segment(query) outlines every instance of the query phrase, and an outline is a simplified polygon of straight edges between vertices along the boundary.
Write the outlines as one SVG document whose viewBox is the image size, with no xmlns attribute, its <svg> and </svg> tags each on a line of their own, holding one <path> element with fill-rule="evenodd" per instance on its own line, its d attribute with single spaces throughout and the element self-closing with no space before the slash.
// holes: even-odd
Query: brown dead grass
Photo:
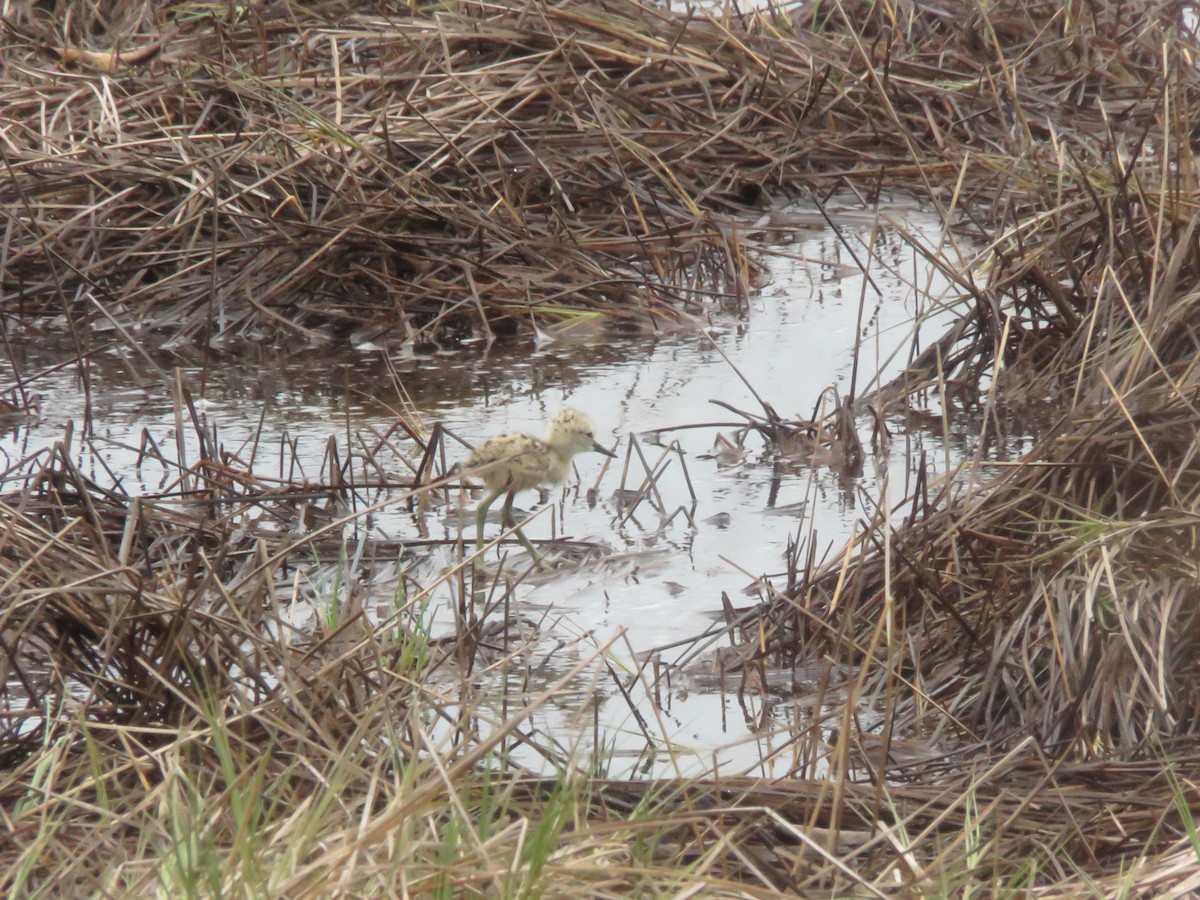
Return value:
<svg viewBox="0 0 1200 900">
<path fill-rule="evenodd" d="M 263 479 L 208 444 L 179 384 L 177 422 L 196 424 L 201 459 L 156 459 L 177 475 L 159 497 L 135 499 L 88 482 L 66 446 L 12 466 L 0 502 L 4 707 L 0 791 L 8 836 L 0 862 L 9 889 L 317 895 L 381 891 L 627 895 L 633 892 L 893 894 L 1183 894 L 1196 887 L 1198 493 L 1197 167 L 1192 152 L 1200 88 L 1182 5 L 955 3 L 815 5 L 802 11 L 680 13 L 623 3 L 434 6 L 53 4 L 12 11 L 1 46 L 0 311 L 7 326 L 69 330 L 83 354 L 105 330 L 136 348 L 149 329 L 187 340 L 342 332 L 397 339 L 591 313 L 655 321 L 750 291 L 755 243 L 772 231 L 746 214 L 792 193 L 908 187 L 949 212 L 992 249 L 987 270 L 956 274 L 973 314 L 898 382 L 857 402 L 897 407 L 952 380 L 976 389 L 992 424 L 1026 401 L 1050 402 L 1061 415 L 1025 460 L 986 480 L 924 485 L 901 520 L 880 515 L 828 566 L 795 564 L 742 650 L 743 668 L 823 662 L 845 699 L 801 738 L 829 767 L 777 783 L 538 781 L 498 773 L 512 740 L 556 758 L 552 744 L 523 730 L 527 709 L 493 723 L 471 703 L 466 675 L 446 694 L 430 686 L 452 665 L 469 674 L 504 598 L 476 611 L 463 567 L 444 576 L 463 599 L 455 634 L 443 644 L 424 633 L 419 604 L 403 604 L 380 625 L 350 605 L 336 622 L 292 631 L 278 611 L 293 569 L 324 549 L 353 490 L 332 454 L 320 485 Z M 436 479 L 432 441 L 408 491 L 420 496 Z M 316 530 L 290 530 L 314 497 L 329 504 Z M 885 711 L 883 730 L 863 733 L 854 714 L 863 702 Z M 21 384 L 4 401 L 8 415 L 25 405 Z"/>
</svg>

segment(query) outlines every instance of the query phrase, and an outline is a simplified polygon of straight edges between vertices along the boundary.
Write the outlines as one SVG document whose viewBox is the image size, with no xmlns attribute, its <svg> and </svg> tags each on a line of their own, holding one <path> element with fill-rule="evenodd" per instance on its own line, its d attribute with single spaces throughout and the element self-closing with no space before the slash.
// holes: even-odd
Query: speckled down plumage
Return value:
<svg viewBox="0 0 1200 900">
<path fill-rule="evenodd" d="M 491 439 L 473 452 L 464 463 L 464 469 L 480 477 L 489 491 L 504 490 L 517 492 L 544 485 L 558 484 L 566 479 L 572 457 L 582 452 L 593 451 L 613 455 L 595 441 L 593 426 L 583 414 L 571 409 L 563 409 L 550 421 L 545 440 L 519 433 L 508 434 Z"/>
<path fill-rule="evenodd" d="M 545 484 L 552 484 L 565 478 L 565 470 L 560 475 L 554 464 L 562 459 L 546 442 L 528 435 L 518 433 L 501 436 L 490 440 L 475 451 L 465 462 L 465 469 L 475 472 L 489 490 L 506 488 L 519 491 Z"/>
<path fill-rule="evenodd" d="M 536 562 L 538 556 L 532 545 L 513 521 L 512 505 L 515 493 L 539 486 L 559 484 L 566 479 L 572 458 L 581 452 L 594 451 L 612 457 L 616 455 L 596 442 L 592 423 L 581 413 L 572 409 L 562 409 L 550 421 L 544 440 L 518 432 L 490 439 L 468 456 L 462 467 L 465 473 L 482 479 L 488 492 L 476 510 L 477 548 L 482 547 L 484 522 L 488 508 L 502 494 L 507 493 L 502 518 L 505 525 L 511 527 Z"/>
</svg>

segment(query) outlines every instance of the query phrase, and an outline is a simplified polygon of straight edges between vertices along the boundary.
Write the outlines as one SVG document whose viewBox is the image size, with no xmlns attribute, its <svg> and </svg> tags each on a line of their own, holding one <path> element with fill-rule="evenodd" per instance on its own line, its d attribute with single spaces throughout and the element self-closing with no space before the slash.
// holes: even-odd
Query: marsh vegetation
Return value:
<svg viewBox="0 0 1200 900">
<path fill-rule="evenodd" d="M 464 895 L 1184 896 L 1200 885 L 1197 566 L 1200 526 L 1197 118 L 1200 106 L 1195 27 L 1185 3 L 814 4 L 692 9 L 598 0 L 549 5 L 284 3 L 225 5 L 65 1 L 4 7 L 0 27 L 0 310 L 8 362 L 0 418 L 17 433 L 42 414 L 39 386 L 59 366 L 76 367 L 85 412 L 52 442 L 9 457 L 0 489 L 0 808 L 0 881 L 10 895 Z M 839 235 L 830 197 L 876 206 L 882 193 L 908 193 L 976 250 L 969 268 L 910 241 L 956 290 L 949 317 L 885 380 L 857 373 L 812 414 L 779 413 L 779 393 L 758 384 L 756 406 L 725 405 L 715 457 L 736 458 L 750 437 L 772 458 L 854 477 L 885 460 L 898 430 L 977 429 L 971 449 L 859 517 L 841 548 L 791 543 L 780 571 L 755 579 L 755 603 L 698 597 L 723 619 L 695 650 L 733 703 L 787 694 L 786 772 L 765 777 L 686 773 L 661 739 L 655 698 L 683 673 L 656 656 L 623 656 L 621 633 L 576 640 L 549 677 L 533 681 L 523 607 L 532 574 L 501 546 L 487 571 L 473 568 L 468 540 L 419 532 L 427 512 L 466 490 L 452 466 L 469 452 L 390 376 L 389 430 L 333 435 L 315 468 L 255 437 L 231 447 L 204 413 L 205 376 L 247 351 L 323 359 L 367 345 L 425 353 L 590 332 L 601 345 L 743 315 L 764 280 L 765 259 L 815 220 Z M 147 428 L 125 473 L 81 453 L 104 424 L 88 361 L 114 353 L 170 411 L 171 445 Z M 658 764 L 650 778 L 614 777 L 612 745 L 598 725 L 586 743 L 531 724 L 550 705 L 592 714 L 580 685 L 601 681 L 625 701 Z M 692 510 L 654 493 L 666 466 L 688 466 L 667 433 L 653 449 L 644 433 L 624 448 L 619 515 L 644 503 L 681 528 Z M 299 585 L 324 572 L 332 601 L 296 618 Z M 399 508 L 414 529 L 384 541 L 364 523 Z M 1016 461 L 992 454 L 1016 421 L 1031 437 Z M 26 347 L 67 345 L 66 361 L 30 371 Z M 560 564 L 585 566 L 595 547 L 558 542 Z M 875 261 L 846 244 L 846 259 L 868 275 Z M 386 571 L 387 596 L 358 587 Z"/>
</svg>

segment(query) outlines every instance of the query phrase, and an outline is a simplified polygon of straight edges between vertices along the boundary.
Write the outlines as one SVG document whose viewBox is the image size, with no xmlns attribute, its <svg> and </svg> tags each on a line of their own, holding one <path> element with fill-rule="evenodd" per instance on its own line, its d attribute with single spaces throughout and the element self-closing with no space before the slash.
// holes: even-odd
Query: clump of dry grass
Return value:
<svg viewBox="0 0 1200 900">
<path fill-rule="evenodd" d="M 913 735 L 977 747 L 962 762 L 974 768 L 1010 749 L 1036 747 L 1045 781 L 1026 795 L 1027 804 L 1044 802 L 1043 789 L 1076 765 L 1089 766 L 1110 787 L 1131 771 L 1140 773 L 1112 798 L 1123 839 L 1087 841 L 1090 854 L 1070 857 L 1100 880 L 1095 890 L 1118 892 L 1117 874 L 1132 864 L 1131 882 L 1197 859 L 1190 822 L 1198 800 L 1186 785 L 1200 720 L 1194 662 L 1200 647 L 1200 616 L 1193 558 L 1200 532 L 1196 435 L 1200 403 L 1195 284 L 1200 277 L 1195 221 L 1197 172 L 1189 140 L 1195 117 L 1194 35 L 1170 28 L 1162 34 L 1160 76 L 1149 76 L 1118 108 L 1142 124 L 1132 127 L 1110 100 L 1094 54 L 1109 56 L 1106 71 L 1125 77 L 1133 70 L 1113 64 L 1117 36 L 1158 28 L 1141 20 L 1080 52 L 1079 79 L 1061 93 L 1108 120 L 1076 128 L 1029 94 L 1049 87 L 1034 76 L 1041 53 L 1031 41 L 1020 80 L 1000 67 L 1014 153 L 998 176 L 1007 184 L 1002 203 L 991 203 L 990 264 L 985 280 L 962 281 L 977 309 L 895 382 L 862 402 L 897 407 L 920 391 L 944 398 L 950 378 L 977 387 L 984 420 L 979 459 L 966 461 L 963 481 L 923 485 L 917 496 L 867 522 L 852 544 L 822 567 L 795 568 L 763 619 L 769 658 L 801 667 L 823 658 L 840 660 L 852 695 L 885 706 L 883 731 L 866 736 L 886 746 Z M 1057 409 L 1058 418 L 1023 460 L 992 475 L 977 465 L 1008 417 L 1031 401 Z M 1001 46 L 1012 10 L 982 20 Z M 902 770 L 879 763 L 870 780 Z M 853 733 L 836 742 L 852 748 Z"/>
<path fill-rule="evenodd" d="M 858 14 L 819 3 L 801 13 L 679 14 L 632 3 L 576 3 L 524 8 L 471 2 L 408 10 L 291 3 L 223 8 L 134 4 L 27 8 L 6 21 L 0 88 L 6 110 L 0 191 L 10 236 L 0 251 L 7 315 L 60 314 L 133 333 L 152 327 L 191 339 L 257 335 L 284 325 L 308 337 L 331 326 L 360 336 L 438 334 L 451 325 L 553 320 L 563 309 L 651 319 L 694 309 L 714 293 L 741 299 L 753 278 L 746 239 L 732 214 L 803 187 L 914 185 L 943 200 L 958 198 L 994 219 L 1019 218 L 1054 189 L 1062 165 L 1087 165 L 1144 131 L 1158 110 L 1147 92 L 1161 69 L 1159 31 L 1179 16 L 1173 4 L 1126 23 L 1118 6 L 1095 5 L 1086 16 L 1053 6 L 1003 5 L 984 14 L 970 2 L 939 10 L 916 4 Z M 1195 85 L 1177 80 L 1176 110 L 1195 100 Z M 1070 104 L 1070 130 L 1051 142 L 1065 113 Z"/>
<path fill-rule="evenodd" d="M 938 679 L 924 688 L 946 705 L 942 712 L 990 739 L 1035 734 L 1044 745 L 1138 748 L 1147 737 L 1191 733 L 1197 712 L 1189 662 L 1199 639 L 1189 556 L 1199 501 L 1195 445 L 1198 393 L 1195 284 L 1200 272 L 1195 229 L 1196 163 L 1180 135 L 1190 130 L 1197 73 L 1175 66 L 1186 48 L 1163 42 L 1163 68 L 1171 77 L 1143 85 L 1143 95 L 1157 89 L 1160 106 L 1131 103 L 1127 112 L 1157 116 L 1133 130 L 1110 123 L 1102 141 L 1087 131 L 1063 133 L 1054 165 L 1044 155 L 1013 157 L 1010 172 L 1026 179 L 1012 206 L 991 240 L 992 262 L 986 283 L 972 283 L 977 312 L 896 381 L 864 401 L 897 406 L 913 391 L 938 391 L 950 377 L 982 387 L 988 417 L 980 441 L 985 445 L 1002 417 L 1031 399 L 1056 404 L 1062 416 L 1027 459 L 981 488 L 954 495 L 946 483 L 915 498 L 903 527 L 878 519 L 858 541 L 864 555 L 845 572 L 841 558 L 821 573 L 808 572 L 786 602 L 800 605 L 785 642 L 804 656 L 828 644 L 867 647 L 879 622 L 913 637 L 903 663 Z M 806 617 L 825 610 L 841 625 L 833 630 Z M 1045 108 L 1017 103 L 1011 111 L 1024 120 Z M 1057 180 L 1032 180 L 1043 169 Z"/>
<path fill-rule="evenodd" d="M 730 77 L 708 54 L 726 39 L 718 25 L 697 23 L 675 48 L 673 19 L 647 9 L 544 8 L 535 15 L 469 3 L 411 16 L 384 7 L 347 16 L 339 5 L 246 7 L 234 13 L 147 6 L 71 20 L 65 36 L 35 15 L 9 24 L 2 82 L 10 118 L 1 193 L 17 238 L 2 258 L 8 312 L 64 311 L 109 317 L 126 330 L 161 326 L 182 337 L 256 333 L 261 327 L 337 325 L 363 335 L 431 330 L 468 321 L 554 319 L 556 306 L 641 317 L 672 314 L 743 277 L 748 264 L 738 240 L 696 205 L 709 193 L 727 208 L 734 161 L 772 166 L 714 114 Z M 154 44 L 161 49 L 143 62 L 102 65 L 75 52 L 108 41 L 113 48 Z"/>
</svg>

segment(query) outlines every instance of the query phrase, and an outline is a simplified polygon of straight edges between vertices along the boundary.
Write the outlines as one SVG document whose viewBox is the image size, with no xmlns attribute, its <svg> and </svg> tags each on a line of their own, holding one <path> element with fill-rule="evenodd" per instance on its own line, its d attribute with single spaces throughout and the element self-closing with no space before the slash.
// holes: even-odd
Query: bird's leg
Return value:
<svg viewBox="0 0 1200 900">
<path fill-rule="evenodd" d="M 516 492 L 510 491 L 503 506 L 502 521 L 505 526 L 512 529 L 533 560 L 536 567 L 542 568 L 542 560 L 532 544 L 517 524 L 513 515 L 512 508 Z"/>
<path fill-rule="evenodd" d="M 476 513 L 476 526 L 477 530 L 476 551 L 482 550 L 484 540 L 483 536 L 484 532 L 484 525 L 487 512 L 489 508 L 504 490 L 503 486 L 491 492 L 479 503 Z"/>
</svg>

